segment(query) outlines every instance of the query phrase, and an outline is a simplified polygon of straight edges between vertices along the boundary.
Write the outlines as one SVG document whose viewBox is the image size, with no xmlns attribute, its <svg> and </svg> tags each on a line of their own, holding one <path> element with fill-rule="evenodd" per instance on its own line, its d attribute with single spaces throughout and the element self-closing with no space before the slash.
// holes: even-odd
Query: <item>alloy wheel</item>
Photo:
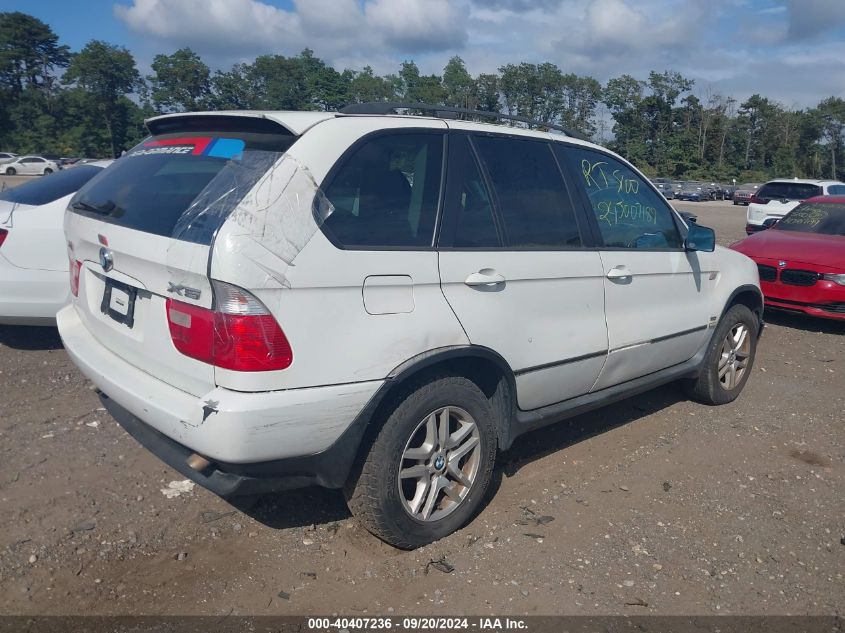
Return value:
<svg viewBox="0 0 845 633">
<path fill-rule="evenodd" d="M 723 389 L 728 390 L 734 389 L 742 379 L 747 369 L 751 348 L 751 341 L 748 327 L 743 323 L 738 323 L 732 327 L 723 341 L 718 366 L 718 374 L 719 382 Z"/>
<path fill-rule="evenodd" d="M 400 498 L 405 511 L 414 519 L 426 522 L 440 520 L 456 510 L 466 498 L 477 477 L 482 455 L 481 437 L 477 424 L 469 413 L 459 407 L 447 406 L 435 410 L 419 423 L 411 435 L 402 454 L 398 476 Z"/>
</svg>

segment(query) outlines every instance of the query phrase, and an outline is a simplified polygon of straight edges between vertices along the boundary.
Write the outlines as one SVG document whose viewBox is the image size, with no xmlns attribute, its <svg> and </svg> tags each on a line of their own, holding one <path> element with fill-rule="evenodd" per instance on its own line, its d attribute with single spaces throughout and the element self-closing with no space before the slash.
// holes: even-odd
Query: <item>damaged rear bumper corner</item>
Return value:
<svg viewBox="0 0 845 633">
<path fill-rule="evenodd" d="M 364 417 L 360 416 L 330 448 L 318 454 L 250 464 L 229 464 L 220 462 L 190 459 L 197 456 L 193 450 L 175 441 L 146 424 L 101 391 L 100 398 L 105 408 L 127 433 L 153 454 L 182 475 L 223 498 L 270 493 L 316 485 L 329 488 L 342 487 L 352 467 L 366 424 Z M 196 470 L 190 463 L 201 462 L 202 467 Z"/>
</svg>

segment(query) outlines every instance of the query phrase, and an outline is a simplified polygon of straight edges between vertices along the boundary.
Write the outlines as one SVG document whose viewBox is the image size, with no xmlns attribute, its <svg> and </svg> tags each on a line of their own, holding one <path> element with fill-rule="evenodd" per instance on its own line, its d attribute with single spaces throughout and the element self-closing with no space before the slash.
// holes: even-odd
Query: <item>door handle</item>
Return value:
<svg viewBox="0 0 845 633">
<path fill-rule="evenodd" d="M 632 273 L 630 271 L 625 265 L 620 265 L 613 268 L 607 272 L 606 277 L 613 280 L 616 279 L 622 280 L 623 279 L 629 279 L 632 277 Z"/>
<path fill-rule="evenodd" d="M 497 273 L 492 269 L 486 268 L 471 274 L 464 281 L 465 285 L 472 287 L 485 286 L 494 286 L 505 282 L 505 277 Z"/>
</svg>

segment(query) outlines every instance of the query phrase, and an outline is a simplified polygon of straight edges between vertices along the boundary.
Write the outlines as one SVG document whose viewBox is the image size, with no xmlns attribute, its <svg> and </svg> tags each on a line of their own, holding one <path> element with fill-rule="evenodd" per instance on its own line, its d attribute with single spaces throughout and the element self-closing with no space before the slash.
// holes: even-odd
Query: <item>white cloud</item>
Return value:
<svg viewBox="0 0 845 633">
<path fill-rule="evenodd" d="M 647 32 L 648 22 L 645 14 L 628 6 L 623 0 L 595 0 L 587 7 L 586 23 L 592 37 L 596 39 L 596 44 L 601 47 L 608 46 L 622 49 L 639 47 L 638 43 L 646 39 L 641 35 Z"/>
<path fill-rule="evenodd" d="M 287 11 L 258 0 L 133 0 L 131 5 L 116 4 L 114 14 L 136 34 L 178 46 L 190 46 L 200 53 L 242 55 L 268 53 L 293 54 L 308 46 L 331 60 L 356 51 L 361 54 L 377 55 L 381 52 L 418 53 L 462 48 L 466 41 L 467 4 L 448 0 L 370 0 L 362 4 L 356 0 L 295 0 L 293 11 Z"/>
<path fill-rule="evenodd" d="M 268 48 L 276 48 L 279 42 L 292 39 L 299 40 L 301 29 L 299 15 L 254 0 L 135 0 L 131 6 L 114 5 L 115 15 L 136 33 L 182 46 L 191 46 L 203 51 L 218 53 L 226 51 L 236 54 L 255 52 L 266 52 Z"/>
<path fill-rule="evenodd" d="M 446 0 L 372 0 L 365 5 L 366 21 L 375 33 L 381 34 L 387 44 L 402 52 L 414 52 L 461 48 L 466 42 L 466 26 L 468 10 L 462 3 Z"/>
</svg>

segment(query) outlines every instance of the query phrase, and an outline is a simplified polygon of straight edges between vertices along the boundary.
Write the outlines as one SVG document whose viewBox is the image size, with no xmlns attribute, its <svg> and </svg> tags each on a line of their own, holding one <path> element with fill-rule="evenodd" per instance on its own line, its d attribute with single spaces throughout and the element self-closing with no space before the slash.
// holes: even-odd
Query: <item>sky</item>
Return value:
<svg viewBox="0 0 845 633">
<path fill-rule="evenodd" d="M 827 96 L 845 97 L 845 0 L 71 0 L 0 0 L 1 11 L 23 11 L 44 20 L 73 51 L 95 38 L 126 46 L 135 56 L 142 73 L 146 73 L 156 53 L 170 53 L 188 45 L 214 69 L 223 69 L 261 54 L 293 55 L 307 47 L 340 70 L 371 66 L 378 74 L 396 72 L 403 60 L 415 60 L 422 72 L 440 74 L 449 57 L 460 55 L 471 73 L 494 72 L 504 63 L 553 62 L 565 72 L 590 75 L 602 82 L 625 73 L 646 80 L 649 70 L 675 70 L 696 81 L 693 92 L 703 99 L 717 93 L 743 99 L 756 92 L 796 108 L 811 106 Z"/>
</svg>

